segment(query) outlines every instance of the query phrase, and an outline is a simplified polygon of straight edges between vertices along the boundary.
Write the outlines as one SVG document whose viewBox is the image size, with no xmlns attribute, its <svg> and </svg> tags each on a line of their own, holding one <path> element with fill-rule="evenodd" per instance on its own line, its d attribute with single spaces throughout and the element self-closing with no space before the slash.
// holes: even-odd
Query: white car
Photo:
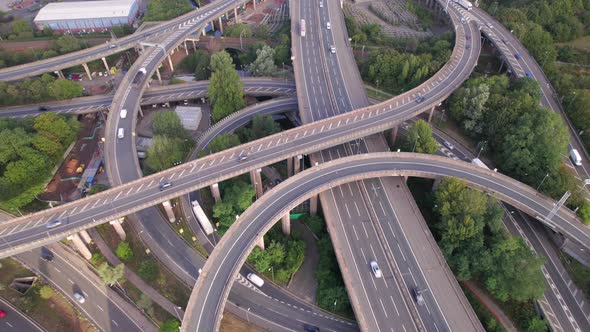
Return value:
<svg viewBox="0 0 590 332">
<path fill-rule="evenodd" d="M 331 25 L 330 22 L 327 22 L 326 27 L 328 30 L 331 29 Z"/>
<path fill-rule="evenodd" d="M 486 25 L 489 29 L 493 29 L 494 28 L 492 24 L 490 23 L 486 23 Z"/>
<path fill-rule="evenodd" d="M 323 3 L 321 0 L 319 3 L 319 7 L 322 8 L 323 8 Z"/>
<path fill-rule="evenodd" d="M 331 46 L 330 48 L 330 52 L 333 54 L 337 53 L 336 52 L 336 50 L 335 46 Z"/>
<path fill-rule="evenodd" d="M 382 277 L 382 273 L 376 261 L 372 261 L 370 262 L 370 266 L 372 270 L 372 271 L 376 278 L 380 278 Z"/>
<path fill-rule="evenodd" d="M 81 292 L 77 292 L 77 291 L 73 293 L 73 295 L 77 302 L 81 303 L 81 304 L 85 303 L 85 297 Z"/>
<path fill-rule="evenodd" d="M 445 140 L 444 143 L 444 144 L 448 149 L 452 150 L 454 149 L 454 145 L 451 143 Z"/>
</svg>

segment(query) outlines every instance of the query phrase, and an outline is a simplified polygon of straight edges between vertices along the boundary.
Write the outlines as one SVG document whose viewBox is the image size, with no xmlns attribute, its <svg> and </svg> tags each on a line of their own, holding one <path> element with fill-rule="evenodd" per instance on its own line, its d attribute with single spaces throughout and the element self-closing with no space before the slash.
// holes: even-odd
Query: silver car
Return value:
<svg viewBox="0 0 590 332">
<path fill-rule="evenodd" d="M 421 291 L 416 288 L 412 288 L 412 294 L 415 300 L 418 305 L 424 305 L 424 299 L 422 295 Z"/>
<path fill-rule="evenodd" d="M 376 278 L 381 278 L 382 276 L 382 272 L 379 267 L 376 261 L 372 261 L 370 262 L 370 266 L 372 270 L 372 271 Z"/>
<path fill-rule="evenodd" d="M 81 304 L 85 303 L 85 296 L 80 292 L 77 291 L 73 293 L 73 295 L 77 302 Z"/>
</svg>

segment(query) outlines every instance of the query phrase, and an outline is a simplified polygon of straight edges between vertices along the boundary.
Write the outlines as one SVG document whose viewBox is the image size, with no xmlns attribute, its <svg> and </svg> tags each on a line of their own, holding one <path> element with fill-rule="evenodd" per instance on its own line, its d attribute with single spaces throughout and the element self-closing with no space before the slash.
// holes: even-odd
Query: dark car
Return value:
<svg viewBox="0 0 590 332">
<path fill-rule="evenodd" d="M 279 179 L 275 179 L 275 185 L 279 185 L 282 181 Z"/>
<path fill-rule="evenodd" d="M 47 111 L 49 110 L 49 107 L 45 106 L 39 106 L 38 109 L 40 111 L 44 111 L 42 112 Z"/>
<path fill-rule="evenodd" d="M 304 330 L 308 332 L 318 332 L 321 330 L 316 326 L 308 324 L 305 324 L 304 326 Z"/>
<path fill-rule="evenodd" d="M 517 60 L 520 60 L 521 57 L 519 53 L 515 53 L 514 55 Z"/>
<path fill-rule="evenodd" d="M 420 103 L 424 101 L 425 99 L 425 97 L 423 96 L 418 96 L 415 101 L 418 103 Z"/>
<path fill-rule="evenodd" d="M 54 256 L 52 252 L 48 250 L 42 250 L 41 257 L 41 259 L 47 262 L 49 262 L 53 260 Z"/>
<path fill-rule="evenodd" d="M 527 77 L 530 78 L 534 78 L 532 74 L 532 73 L 527 71 L 526 74 Z"/>
<path fill-rule="evenodd" d="M 172 186 L 172 182 L 168 181 L 166 182 L 165 182 L 161 184 L 160 184 L 159 188 L 160 190 L 164 190 Z"/>
</svg>

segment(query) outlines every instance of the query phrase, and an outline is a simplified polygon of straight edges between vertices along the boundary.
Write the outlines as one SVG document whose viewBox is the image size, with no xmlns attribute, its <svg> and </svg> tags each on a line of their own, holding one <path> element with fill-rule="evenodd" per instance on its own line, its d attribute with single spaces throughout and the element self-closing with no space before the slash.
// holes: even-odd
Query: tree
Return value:
<svg viewBox="0 0 590 332">
<path fill-rule="evenodd" d="M 181 67 L 185 70 L 194 73 L 197 80 L 205 80 L 209 79 L 210 73 L 209 66 L 210 68 L 210 56 L 208 52 L 201 50 L 197 50 L 196 52 L 184 58 L 181 63 Z"/>
<path fill-rule="evenodd" d="M 248 68 L 252 75 L 260 77 L 265 76 L 270 76 L 277 71 L 277 67 L 274 62 L 275 50 L 269 46 L 265 45 L 262 48 L 256 51 L 257 58 Z"/>
<path fill-rule="evenodd" d="M 82 44 L 80 40 L 71 35 L 65 34 L 56 40 L 53 48 L 61 54 L 70 53 L 82 49 Z"/>
<path fill-rule="evenodd" d="M 134 257 L 134 253 L 129 243 L 124 241 L 119 243 L 116 249 L 116 254 L 121 260 L 126 261 L 131 261 Z"/>
<path fill-rule="evenodd" d="M 143 21 L 166 21 L 179 16 L 188 12 L 192 10 L 192 6 L 188 0 L 153 0 L 148 2 L 147 9 L 147 14 L 144 16 Z"/>
<path fill-rule="evenodd" d="M 49 286 L 45 285 L 40 288 L 39 293 L 40 297 L 47 300 L 51 298 L 54 294 L 54 290 Z"/>
<path fill-rule="evenodd" d="M 157 263 L 151 259 L 145 261 L 143 261 L 140 266 L 138 273 L 142 279 L 149 281 L 154 281 L 157 277 L 159 273 L 159 269 Z"/>
<path fill-rule="evenodd" d="M 219 221 L 219 228 L 218 226 L 219 233 L 223 235 L 228 228 L 235 222 L 236 217 L 245 211 L 252 203 L 253 199 L 255 196 L 255 192 L 254 187 L 243 181 L 232 181 L 223 186 L 223 191 L 222 200 L 213 206 L 213 217 Z"/>
<path fill-rule="evenodd" d="M 548 325 L 546 320 L 536 317 L 534 317 L 530 322 L 529 326 L 527 327 L 526 332 L 547 332 L 548 330 Z"/>
<path fill-rule="evenodd" d="M 240 137 L 242 137 L 241 141 L 246 142 L 252 141 L 261 138 L 280 132 L 281 129 L 278 123 L 273 120 L 272 116 L 263 116 L 258 114 L 253 117 L 252 122 L 251 128 L 243 128 L 239 133 Z"/>
<path fill-rule="evenodd" d="M 48 138 L 49 139 L 60 143 L 64 146 L 69 145 L 71 141 L 73 141 L 77 133 L 72 127 L 70 123 L 67 122 L 65 117 L 52 112 L 40 114 L 36 119 L 33 128 L 36 130 L 38 134 Z"/>
<path fill-rule="evenodd" d="M 478 135 L 483 133 L 484 123 L 483 119 L 486 102 L 488 101 L 490 94 L 490 89 L 489 85 L 483 83 L 475 86 L 463 88 L 454 94 L 454 98 L 450 109 L 452 116 L 462 122 L 462 126 L 468 133 Z"/>
<path fill-rule="evenodd" d="M 269 27 L 267 24 L 261 24 L 259 25 L 258 25 L 254 32 L 254 37 L 264 40 L 269 40 L 271 37 Z"/>
<path fill-rule="evenodd" d="M 209 150 L 213 153 L 219 152 L 241 144 L 239 137 L 235 134 L 227 133 L 229 134 L 221 134 L 215 137 L 209 144 Z"/>
<path fill-rule="evenodd" d="M 18 35 L 19 38 L 29 38 L 33 37 L 33 30 L 31 26 L 28 22 L 23 19 L 19 19 L 21 20 L 16 20 L 12 25 L 12 32 L 17 35 Z"/>
<path fill-rule="evenodd" d="M 173 138 L 175 137 L 183 139 L 188 138 L 189 135 L 187 134 L 185 129 L 182 124 L 180 119 L 177 114 L 173 111 L 164 111 L 162 112 L 157 112 L 154 116 L 152 127 L 154 135 L 160 135 L 165 136 L 169 138 Z"/>
<path fill-rule="evenodd" d="M 111 286 L 118 282 L 122 280 L 124 276 L 124 268 L 125 268 L 124 264 L 120 264 L 115 267 L 110 267 L 108 263 L 103 263 L 98 267 L 97 272 L 100 277 L 105 284 Z"/>
<path fill-rule="evenodd" d="M 407 138 L 405 144 L 405 150 L 420 153 L 435 154 L 438 150 L 438 144 L 434 138 L 433 139 L 432 130 L 427 122 L 423 120 L 419 120 L 408 127 L 407 134 Z"/>
<path fill-rule="evenodd" d="M 234 67 L 233 61 L 227 52 L 223 51 L 215 54 L 211 57 L 211 67 L 212 73 L 208 90 L 208 94 L 213 108 L 212 115 L 215 122 L 219 121 L 228 115 L 244 107 L 245 103 L 243 97 L 243 85 Z"/>
<path fill-rule="evenodd" d="M 228 37 L 240 38 L 240 35 L 245 38 L 250 38 L 253 34 L 249 25 L 242 23 L 239 23 L 227 26 L 224 30 L 224 35 Z"/>
<path fill-rule="evenodd" d="M 183 148 L 184 141 L 178 138 L 170 138 L 158 135 L 153 137 L 153 144 L 148 149 L 145 164 L 150 171 L 158 172 L 174 166 L 177 163 L 182 161 L 185 155 Z"/>
<path fill-rule="evenodd" d="M 82 96 L 83 94 L 83 87 L 77 82 L 65 79 L 59 79 L 53 82 L 49 88 L 50 93 L 54 99 L 59 100 L 64 100 Z"/>
<path fill-rule="evenodd" d="M 160 332 L 178 332 L 180 328 L 180 323 L 178 320 L 174 319 L 169 319 L 162 324 L 159 329 Z"/>
</svg>

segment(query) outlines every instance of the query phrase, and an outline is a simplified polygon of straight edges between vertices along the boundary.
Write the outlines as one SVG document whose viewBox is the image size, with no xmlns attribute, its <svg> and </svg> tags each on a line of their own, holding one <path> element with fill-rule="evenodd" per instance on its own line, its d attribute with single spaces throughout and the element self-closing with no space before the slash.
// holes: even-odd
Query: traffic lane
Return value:
<svg viewBox="0 0 590 332">
<path fill-rule="evenodd" d="M 222 302 L 225 296 L 222 283 L 230 282 L 228 278 L 241 262 L 253 244 L 244 243 L 254 239 L 268 229 L 267 220 L 277 220 L 283 211 L 276 213 L 271 207 L 281 210 L 305 199 L 313 189 L 323 183 L 339 183 L 344 178 L 351 178 L 360 173 L 389 172 L 393 169 L 399 169 L 399 162 L 386 160 L 378 161 L 382 155 L 393 155 L 391 154 L 374 154 L 378 156 L 374 163 L 363 159 L 373 157 L 363 156 L 358 163 L 347 160 L 345 166 L 338 162 L 322 164 L 311 171 L 300 173 L 301 175 L 287 180 L 273 190 L 278 191 L 276 188 L 289 188 L 266 196 L 275 198 L 274 204 L 267 204 L 264 199 L 255 202 L 251 209 L 242 215 L 241 219 L 232 227 L 218 246 L 217 254 L 214 252 L 207 262 L 200 282 L 197 283 L 194 294 L 198 294 L 203 302 L 196 304 L 199 309 L 196 313 L 196 317 L 216 317 L 215 310 L 222 308 Z M 493 177 L 482 179 L 477 175 L 468 174 L 456 168 L 448 168 L 451 176 L 458 176 L 472 182 L 484 181 L 487 188 L 497 187 L 502 184 L 494 182 Z M 417 161 L 412 168 L 418 171 L 434 173 L 433 166 Z M 537 203 L 532 199 L 525 199 L 530 206 Z M 248 225 L 243 230 L 241 220 L 247 220 Z M 218 285 L 212 285 L 210 278 L 217 281 Z M 332 165 L 339 165 L 343 167 L 331 168 Z M 329 171 L 323 168 L 330 167 Z M 211 259 L 217 257 L 221 260 Z M 335 181 L 339 178 L 343 178 L 339 181 Z M 263 203 L 264 207 L 258 207 Z"/>
<path fill-rule="evenodd" d="M 433 294 L 429 284 L 425 277 L 424 272 L 411 251 L 409 241 L 405 234 L 401 231 L 399 223 L 398 215 L 395 210 L 391 205 L 396 203 L 390 200 L 386 191 L 382 190 L 384 183 L 379 178 L 364 180 L 373 188 L 378 188 L 369 200 L 372 209 L 377 216 L 379 225 L 384 236 L 387 246 L 392 253 L 401 273 L 402 280 L 404 281 L 403 287 L 403 291 L 407 292 L 404 300 L 411 298 L 409 295 L 412 288 L 416 288 L 422 291 L 425 302 L 424 306 L 416 305 L 415 301 L 410 302 L 408 305 L 414 306 L 420 315 L 423 323 L 427 330 L 446 331 L 451 330 L 439 304 Z"/>
<path fill-rule="evenodd" d="M 78 264 L 74 265 L 64 256 L 63 256 L 56 250 L 46 249 L 51 251 L 54 257 L 52 261 L 48 262 L 41 259 L 41 248 L 19 254 L 17 258 L 22 261 L 57 289 L 72 303 L 99 327 L 102 331 L 141 331 L 144 329 L 128 315 L 125 310 L 110 300 L 106 290 L 107 286 L 95 282 L 96 276 L 93 278 L 88 275 L 94 273 L 86 265 Z M 73 292 L 78 292 L 83 293 L 86 299 L 85 303 L 79 303 L 73 296 Z"/>
<path fill-rule="evenodd" d="M 3 310 L 7 315 L 2 319 L 0 319 L 0 330 L 8 332 L 12 331 L 16 332 L 27 331 L 45 331 L 45 329 L 39 325 L 29 317 L 21 312 L 8 301 L 0 297 L 0 310 Z"/>
<path fill-rule="evenodd" d="M 519 212 L 510 215 L 515 221 L 526 237 L 532 245 L 536 253 L 546 257 L 546 262 L 544 266 L 552 279 L 547 281 L 554 283 L 546 289 L 546 293 L 552 293 L 552 307 L 557 308 L 561 316 L 559 321 L 562 323 L 566 322 L 566 330 L 585 331 L 590 331 L 590 323 L 588 320 L 587 315 L 581 307 L 580 303 L 584 304 L 585 298 L 582 291 L 580 294 L 581 302 L 579 302 L 568 286 L 568 282 L 565 280 L 560 271 L 566 271 L 553 249 L 547 247 L 552 246 L 549 238 L 545 235 L 545 231 L 542 226 L 532 222 L 529 217 L 523 215 Z M 574 284 L 575 293 L 578 293 L 577 289 Z M 566 302 L 561 304 L 561 299 Z M 570 317 L 574 318 L 573 322 Z M 554 290 L 553 286 L 557 287 Z"/>
<path fill-rule="evenodd" d="M 411 318 L 402 302 L 402 314 L 400 315 L 394 300 L 400 298 L 397 287 L 391 284 L 393 275 L 393 271 L 389 265 L 382 248 L 378 244 L 378 239 L 372 226 L 371 217 L 358 187 L 358 183 L 355 182 L 339 186 L 330 191 L 330 199 L 334 207 L 328 210 L 337 213 L 330 218 L 338 223 L 329 228 L 335 230 L 330 233 L 334 240 L 341 237 L 334 246 L 340 247 L 345 245 L 348 250 L 347 255 L 340 255 L 340 266 L 353 268 L 343 270 L 344 277 L 349 279 L 349 292 L 355 292 L 354 296 L 357 302 L 355 306 L 357 316 L 364 315 L 364 319 L 358 319 L 364 323 L 363 328 L 370 330 L 379 331 L 392 324 L 397 325 L 412 324 Z M 328 161 L 346 156 L 345 147 L 341 145 L 321 152 L 322 163 Z M 380 262 L 380 266 L 383 272 L 383 277 L 379 279 L 375 278 L 370 270 L 369 263 L 374 260 Z M 359 284 L 362 288 L 357 288 Z M 373 245 L 377 247 L 376 251 Z"/>
</svg>

